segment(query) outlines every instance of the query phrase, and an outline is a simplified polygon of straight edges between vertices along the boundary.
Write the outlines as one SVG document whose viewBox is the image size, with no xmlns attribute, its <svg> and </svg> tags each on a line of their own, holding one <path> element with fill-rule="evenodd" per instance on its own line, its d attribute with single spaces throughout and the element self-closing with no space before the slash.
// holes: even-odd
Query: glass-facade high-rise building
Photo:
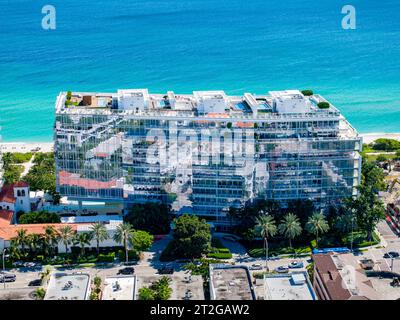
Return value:
<svg viewBox="0 0 400 320">
<path fill-rule="evenodd" d="M 225 215 L 231 206 L 238 207 L 259 198 L 276 200 L 284 205 L 294 199 L 309 199 L 322 208 L 356 194 L 360 180 L 361 160 L 361 138 L 335 107 L 318 95 L 305 96 L 297 90 L 274 91 L 264 95 L 257 95 L 246 93 L 242 96 L 228 96 L 222 91 L 198 91 L 191 94 L 176 94 L 170 91 L 165 94 L 149 94 L 146 89 L 132 89 L 109 93 L 61 92 L 56 101 L 55 148 L 58 192 L 74 200 L 121 202 L 126 205 L 157 200 L 169 204 L 174 213 L 192 212 L 222 224 L 226 221 Z"/>
</svg>

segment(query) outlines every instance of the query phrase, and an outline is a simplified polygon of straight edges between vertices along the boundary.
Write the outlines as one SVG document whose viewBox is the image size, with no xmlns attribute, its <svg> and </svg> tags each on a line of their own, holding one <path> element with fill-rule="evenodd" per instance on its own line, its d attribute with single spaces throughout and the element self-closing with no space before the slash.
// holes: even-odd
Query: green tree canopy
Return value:
<svg viewBox="0 0 400 320">
<path fill-rule="evenodd" d="M 189 258 L 199 257 L 210 250 L 211 244 L 211 238 L 210 225 L 204 219 L 200 219 L 194 215 L 185 214 L 174 220 L 173 240 L 174 250 L 178 256 Z"/>
<path fill-rule="evenodd" d="M 320 213 L 314 213 L 308 220 L 307 224 L 306 225 L 306 230 L 310 233 L 316 236 L 316 242 L 318 248 L 318 245 L 319 235 L 324 233 L 328 231 L 329 230 L 329 226 L 327 221 L 324 215 Z"/>
<path fill-rule="evenodd" d="M 140 230 L 136 230 L 133 232 L 133 236 L 131 239 L 131 244 L 135 250 L 140 251 L 145 251 L 149 249 L 152 246 L 153 242 L 153 236 L 147 232 L 145 231 Z"/>
<path fill-rule="evenodd" d="M 60 223 L 60 219 L 59 214 L 51 212 L 43 211 L 41 212 L 31 212 L 22 214 L 19 218 L 19 224 L 31 224 L 50 223 Z"/>
<path fill-rule="evenodd" d="M 55 166 L 54 155 L 51 151 L 50 153 L 36 153 L 34 161 L 34 165 L 23 179 L 30 184 L 30 189 L 34 191 L 38 190 L 42 190 L 47 191 L 52 194 L 56 192 L 56 185 Z"/>
<path fill-rule="evenodd" d="M 287 213 L 289 214 L 285 215 L 278 227 L 280 233 L 289 240 L 289 244 L 291 248 L 292 246 L 292 240 L 297 237 L 302 233 L 302 228 L 298 217 L 291 213 Z"/>
<path fill-rule="evenodd" d="M 143 230 L 151 233 L 152 234 L 165 234 L 169 233 L 170 229 L 170 224 L 171 220 L 168 207 L 164 204 L 154 203 L 146 203 L 144 204 L 137 204 L 133 205 L 128 214 L 124 218 L 125 221 L 131 224 L 133 228 Z"/>
<path fill-rule="evenodd" d="M 381 138 L 376 140 L 371 144 L 371 145 L 374 150 L 391 151 L 395 151 L 400 149 L 400 141 L 393 139 Z"/>
</svg>

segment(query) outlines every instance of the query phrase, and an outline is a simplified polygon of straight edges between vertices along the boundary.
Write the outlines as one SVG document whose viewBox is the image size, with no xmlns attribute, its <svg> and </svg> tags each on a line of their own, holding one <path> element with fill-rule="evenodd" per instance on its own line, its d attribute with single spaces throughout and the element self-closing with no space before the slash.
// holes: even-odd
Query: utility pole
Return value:
<svg viewBox="0 0 400 320">
<path fill-rule="evenodd" d="M 3 273 L 5 270 L 5 253 L 7 249 L 3 249 L 2 257 L 3 267 Z M 3 277 L 4 289 L 6 289 L 6 285 L 5 276 L 4 274 Z"/>
</svg>

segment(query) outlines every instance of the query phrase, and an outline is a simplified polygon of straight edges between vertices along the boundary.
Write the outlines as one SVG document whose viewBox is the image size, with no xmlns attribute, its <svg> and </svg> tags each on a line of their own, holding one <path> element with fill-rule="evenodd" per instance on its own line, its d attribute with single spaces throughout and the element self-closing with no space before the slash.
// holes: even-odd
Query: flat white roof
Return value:
<svg viewBox="0 0 400 320">
<path fill-rule="evenodd" d="M 294 274 L 276 275 L 266 275 L 264 278 L 264 282 L 265 300 L 316 300 L 316 297 L 308 278 L 305 273 L 292 273 Z M 305 281 L 299 281 L 301 280 L 307 280 Z"/>
<path fill-rule="evenodd" d="M 89 274 L 82 274 L 78 273 L 74 274 L 60 273 L 52 273 L 46 292 L 44 300 L 87 300 L 89 295 L 90 285 L 90 278 Z"/>
<path fill-rule="evenodd" d="M 117 277 L 109 277 L 105 279 L 104 283 L 104 287 L 102 296 L 102 300 L 135 300 L 135 294 L 136 276 L 119 276 L 121 277 L 115 276 Z"/>
</svg>

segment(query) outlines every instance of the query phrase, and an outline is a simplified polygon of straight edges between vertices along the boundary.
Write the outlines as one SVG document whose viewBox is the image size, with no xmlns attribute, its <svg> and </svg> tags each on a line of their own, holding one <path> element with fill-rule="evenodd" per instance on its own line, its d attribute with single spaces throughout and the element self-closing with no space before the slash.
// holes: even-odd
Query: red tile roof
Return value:
<svg viewBox="0 0 400 320">
<path fill-rule="evenodd" d="M 16 199 L 14 196 L 14 188 L 29 187 L 29 184 L 25 182 L 21 181 L 20 181 L 13 184 L 4 185 L 0 192 L 0 202 L 16 203 Z"/>
<path fill-rule="evenodd" d="M 343 287 L 343 279 L 338 270 L 332 258 L 332 254 L 316 254 L 312 256 L 315 266 L 316 271 L 320 277 L 327 292 L 331 300 L 348 300 L 352 295 L 349 291 Z"/>
<path fill-rule="evenodd" d="M 21 181 L 19 181 L 15 183 L 11 186 L 16 187 L 29 187 L 29 184 L 27 182 Z"/>
<path fill-rule="evenodd" d="M 104 189 L 113 188 L 111 187 L 116 187 L 117 183 L 117 182 L 114 178 L 114 180 L 103 182 L 105 181 L 99 181 L 92 179 L 80 178 L 78 174 L 71 173 L 64 171 L 60 171 L 59 175 L 59 179 L 60 185 L 65 185 L 76 186 L 91 190 Z"/>
<path fill-rule="evenodd" d="M 13 185 L 4 185 L 0 193 L 0 202 L 14 203 L 16 202 L 16 198 L 14 196 L 14 189 Z"/>
<path fill-rule="evenodd" d="M 12 211 L 0 210 L 0 238 L 4 240 L 10 240 L 17 235 L 17 231 L 21 229 L 25 229 L 28 234 L 42 234 L 45 232 L 45 228 L 49 226 L 53 226 L 57 230 L 66 225 L 71 226 L 72 229 L 76 231 L 78 224 L 64 224 L 60 223 L 46 224 L 23 224 L 17 225 L 11 224 L 13 213 Z"/>
</svg>

